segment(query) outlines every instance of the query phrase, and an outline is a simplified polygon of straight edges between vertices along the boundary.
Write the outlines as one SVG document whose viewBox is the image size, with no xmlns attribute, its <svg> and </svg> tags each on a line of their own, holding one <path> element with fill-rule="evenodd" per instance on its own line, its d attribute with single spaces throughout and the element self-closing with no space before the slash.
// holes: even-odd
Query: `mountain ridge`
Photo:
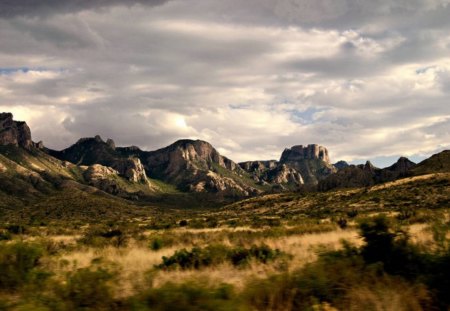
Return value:
<svg viewBox="0 0 450 311">
<path fill-rule="evenodd" d="M 402 156 L 395 164 L 383 169 L 376 168 L 369 161 L 362 165 L 349 165 L 343 160 L 332 165 L 327 148 L 316 144 L 298 145 L 284 149 L 279 160 L 236 162 L 222 155 L 208 142 L 201 140 L 181 139 L 168 146 L 152 151 L 145 151 L 136 146 L 118 147 L 110 137 L 105 141 L 99 136 L 81 138 L 72 145 L 59 151 L 44 147 L 42 142 L 36 143 L 31 140 L 31 131 L 26 122 L 14 121 L 12 113 L 0 113 L 0 120 L 0 172 L 3 182 L 6 186 L 16 183 L 23 186 L 19 192 L 40 193 L 41 190 L 50 191 L 66 186 L 82 189 L 87 186 L 109 194 L 130 200 L 154 199 L 158 194 L 164 195 L 165 191 L 187 193 L 210 194 L 209 198 L 219 199 L 235 199 L 269 193 L 284 191 L 296 191 L 302 189 L 326 191 L 337 188 L 364 187 L 409 176 L 443 170 L 450 170 L 448 160 L 450 153 L 446 151 L 433 156 L 417 165 Z M 39 161 L 52 164 L 45 169 L 37 169 Z"/>
</svg>

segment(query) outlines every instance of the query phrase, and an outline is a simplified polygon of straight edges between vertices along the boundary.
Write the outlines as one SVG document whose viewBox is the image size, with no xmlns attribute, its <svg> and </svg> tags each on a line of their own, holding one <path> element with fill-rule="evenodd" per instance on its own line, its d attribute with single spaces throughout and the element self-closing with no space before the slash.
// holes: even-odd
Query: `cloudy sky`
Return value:
<svg viewBox="0 0 450 311">
<path fill-rule="evenodd" d="M 125 0 L 41 0 L 1 0 L 0 5 L 0 111 L 12 111 L 17 119 L 25 120 L 31 126 L 34 140 L 43 140 L 46 146 L 57 149 L 65 148 L 81 137 L 97 135 L 114 139 L 117 145 L 137 145 L 148 151 L 163 147 L 181 138 L 196 138 L 209 141 L 223 154 L 237 161 L 278 158 L 285 147 L 301 144 L 317 143 L 327 147 L 333 160 L 345 159 L 356 163 L 370 158 L 379 166 L 388 165 L 402 154 L 418 160 L 450 146 L 450 0 Z"/>
</svg>

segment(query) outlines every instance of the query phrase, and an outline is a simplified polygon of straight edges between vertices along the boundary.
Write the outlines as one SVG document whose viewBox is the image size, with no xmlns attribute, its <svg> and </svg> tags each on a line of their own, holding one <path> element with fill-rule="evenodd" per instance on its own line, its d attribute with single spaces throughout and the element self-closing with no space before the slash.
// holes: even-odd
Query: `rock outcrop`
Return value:
<svg viewBox="0 0 450 311">
<path fill-rule="evenodd" d="M 135 157 L 129 157 L 118 152 L 113 140 L 109 138 L 106 142 L 98 135 L 92 138 L 82 138 L 76 143 L 70 147 L 61 151 L 47 150 L 50 154 L 62 160 L 69 161 L 75 164 L 88 166 L 98 164 L 112 168 L 117 171 L 120 176 L 125 178 L 132 182 L 148 183 L 148 181 L 144 166 L 142 164 L 139 158 Z"/>
<path fill-rule="evenodd" d="M 132 182 L 139 183 L 148 183 L 148 181 L 144 166 L 142 164 L 139 158 L 128 158 L 126 159 L 119 159 L 113 163 L 112 163 L 111 167 L 118 171 L 119 174 L 127 179 Z"/>
<path fill-rule="evenodd" d="M 330 163 L 329 154 L 328 156 L 328 151 L 325 147 L 315 144 L 311 144 L 306 146 L 300 145 L 294 146 L 290 148 L 286 148 L 283 152 L 281 156 L 280 162 L 292 162 L 306 160 L 321 160 L 327 163 Z"/>
<path fill-rule="evenodd" d="M 243 162 L 239 163 L 240 167 L 246 171 L 252 173 L 262 173 L 268 170 L 275 169 L 278 165 L 278 161 L 272 160 L 268 160 L 270 161 L 251 161 Z"/>
<path fill-rule="evenodd" d="M 114 177 L 118 176 L 118 172 L 110 167 L 103 166 L 98 164 L 94 164 L 94 165 L 87 167 L 83 175 L 88 184 L 108 193 L 116 195 L 120 193 L 120 187 L 117 181 Z"/>
<path fill-rule="evenodd" d="M 293 168 L 289 167 L 274 160 L 270 160 L 268 161 L 251 161 L 239 163 L 242 169 L 251 174 L 253 179 L 260 184 L 264 185 L 268 185 L 272 184 L 272 186 L 286 185 L 297 186 L 297 187 L 305 183 L 300 173 Z M 286 187 L 282 187 L 282 189 L 287 189 Z"/>
<path fill-rule="evenodd" d="M 305 184 L 312 185 L 316 185 L 319 181 L 336 172 L 336 169 L 330 162 L 328 151 L 325 147 L 314 144 L 311 144 L 306 146 L 300 145 L 285 149 L 282 154 L 279 163 L 285 165 L 298 171 L 303 178 Z"/>
<path fill-rule="evenodd" d="M 304 184 L 304 181 L 300 173 L 296 170 L 287 166 L 288 165 L 282 164 L 281 164 L 267 173 L 267 180 L 269 183 L 280 184 L 289 184 L 300 185 Z"/>
<path fill-rule="evenodd" d="M 15 121 L 13 119 L 13 115 L 10 113 L 0 113 L 0 145 L 13 145 L 24 148 L 29 149 L 34 146 L 31 137 L 31 132 L 29 127 L 25 122 Z"/>
<path fill-rule="evenodd" d="M 195 192 L 209 192 L 218 193 L 223 196 L 228 197 L 236 197 L 247 196 L 256 194 L 260 193 L 260 191 L 243 183 L 238 182 L 232 178 L 222 176 L 212 171 L 207 171 L 205 178 L 202 178 L 198 183 L 193 183 L 189 186 L 189 190 Z"/>
</svg>

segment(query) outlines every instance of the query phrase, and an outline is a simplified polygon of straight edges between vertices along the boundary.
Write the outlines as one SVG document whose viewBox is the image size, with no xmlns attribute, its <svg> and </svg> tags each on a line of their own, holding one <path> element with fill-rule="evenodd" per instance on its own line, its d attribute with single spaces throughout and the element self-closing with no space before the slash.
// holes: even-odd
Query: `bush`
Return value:
<svg viewBox="0 0 450 311">
<path fill-rule="evenodd" d="M 79 241 L 80 243 L 96 247 L 104 247 L 109 245 L 117 247 L 124 247 L 127 245 L 130 235 L 125 228 L 116 227 L 100 226 L 94 226 L 89 229 Z"/>
<path fill-rule="evenodd" d="M 164 311 L 183 310 L 187 311 L 202 310 L 208 311 L 223 310 L 237 310 L 238 306 L 233 289 L 231 285 L 223 284 L 216 286 L 203 282 L 189 281 L 181 284 L 167 283 L 159 288 L 152 288 L 130 300 L 130 309 L 135 310 L 149 310 Z"/>
<path fill-rule="evenodd" d="M 173 235 L 167 234 L 158 234 L 160 235 L 155 235 L 151 237 L 149 245 L 149 248 L 154 251 L 160 250 L 161 249 L 165 247 L 169 247 L 175 244 L 175 239 Z"/>
<path fill-rule="evenodd" d="M 409 243 L 409 237 L 404 231 L 394 231 L 390 228 L 390 224 L 388 220 L 385 216 L 377 216 L 377 217 L 363 221 L 360 226 L 361 235 L 366 243 L 362 248 L 361 253 L 366 263 L 370 264 L 379 262 L 383 264 L 385 271 L 392 274 L 398 274 L 410 278 L 414 278 L 425 271 L 426 261 L 426 256 L 420 253 L 417 247 Z"/>
<path fill-rule="evenodd" d="M 12 237 L 10 233 L 11 232 L 5 231 L 0 230 L 0 241 L 7 241 L 12 239 Z"/>
<path fill-rule="evenodd" d="M 274 250 L 265 245 L 257 246 L 253 246 L 249 249 L 240 247 L 236 248 L 232 248 L 219 244 L 211 245 L 204 248 L 195 247 L 190 250 L 182 249 L 175 252 L 175 254 L 169 257 L 164 256 L 162 264 L 161 264 L 156 267 L 163 269 L 169 268 L 194 269 L 222 264 L 222 263 L 229 262 L 235 266 L 239 266 L 247 264 L 252 260 L 265 264 L 278 258 L 284 254 L 278 250 Z"/>
<path fill-rule="evenodd" d="M 339 218 L 336 222 L 341 229 L 343 229 L 347 228 L 348 224 L 347 219 L 346 219 L 342 217 L 340 218 Z"/>
<path fill-rule="evenodd" d="M 0 289 L 11 290 L 15 289 L 29 281 L 31 277 L 31 271 L 39 265 L 39 261 L 43 254 L 43 250 L 37 245 L 20 242 L 12 244 L 0 244 Z"/>
<path fill-rule="evenodd" d="M 179 226 L 182 227 L 184 227 L 188 225 L 188 221 L 186 220 L 182 220 L 179 222 Z"/>
<path fill-rule="evenodd" d="M 115 308 L 116 303 L 113 297 L 112 287 L 110 281 L 113 280 L 113 274 L 106 270 L 99 268 L 82 268 L 68 275 L 67 280 L 65 285 L 56 290 L 57 294 L 66 305 L 68 310 L 110 310 Z"/>
<path fill-rule="evenodd" d="M 358 249 L 345 245 L 345 250 L 323 253 L 316 262 L 308 264 L 301 269 L 288 273 L 284 273 L 271 276 L 264 280 L 256 279 L 247 283 L 243 291 L 242 300 L 248 309 L 253 310 L 334 310 L 334 308 L 341 310 L 391 310 L 394 302 L 397 308 L 393 310 L 415 310 L 430 309 L 430 301 L 431 295 L 423 285 L 410 282 L 401 277 L 388 275 L 383 270 L 383 265 L 377 264 L 367 264 L 363 259 Z"/>
<path fill-rule="evenodd" d="M 23 225 L 18 225 L 14 224 L 6 227 L 6 229 L 9 233 L 14 234 L 26 234 L 28 232 L 28 228 L 27 227 Z"/>
</svg>

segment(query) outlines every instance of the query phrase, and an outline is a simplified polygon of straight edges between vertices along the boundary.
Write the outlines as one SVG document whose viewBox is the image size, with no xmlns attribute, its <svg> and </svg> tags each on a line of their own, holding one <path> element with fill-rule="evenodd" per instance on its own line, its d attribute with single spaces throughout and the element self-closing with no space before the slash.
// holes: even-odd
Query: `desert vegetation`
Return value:
<svg viewBox="0 0 450 311">
<path fill-rule="evenodd" d="M 91 214 L 92 220 L 63 217 L 58 220 L 41 216 L 3 219 L 0 229 L 0 309 L 5 310 L 447 310 L 450 305 L 448 294 L 450 290 L 450 245 L 449 241 L 450 215 L 444 200 L 448 188 L 444 178 L 438 176 L 421 184 L 420 192 L 414 181 L 370 189 L 343 190 L 325 193 L 304 193 L 276 194 L 243 201 L 219 208 L 157 210 L 143 207 L 141 212 L 124 214 L 117 218 Z M 416 195 L 429 201 L 420 205 L 406 202 L 416 202 Z"/>
</svg>

